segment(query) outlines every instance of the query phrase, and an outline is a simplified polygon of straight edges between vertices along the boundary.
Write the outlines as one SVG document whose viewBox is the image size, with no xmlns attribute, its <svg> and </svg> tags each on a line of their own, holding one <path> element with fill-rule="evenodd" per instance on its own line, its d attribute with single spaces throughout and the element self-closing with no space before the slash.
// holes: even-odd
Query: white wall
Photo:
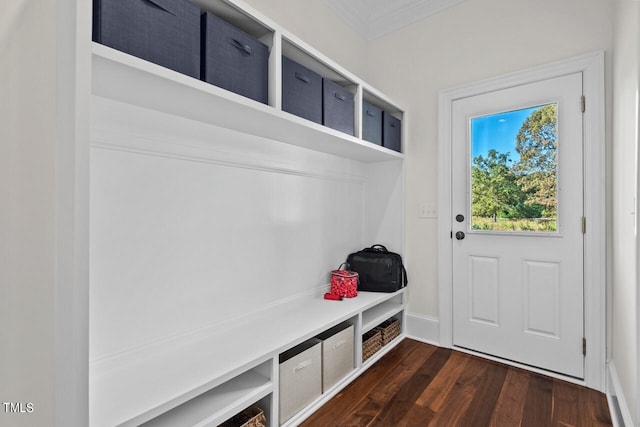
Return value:
<svg viewBox="0 0 640 427">
<path fill-rule="evenodd" d="M 437 203 L 437 147 L 438 91 L 459 85 L 594 51 L 611 49 L 612 15 L 611 3 L 603 0 L 568 0 L 560 2 L 552 0 L 468 0 L 462 4 L 372 42 L 369 48 L 369 79 L 371 83 L 406 106 L 409 112 L 409 142 L 406 159 L 407 177 L 406 202 L 406 262 L 411 283 L 409 309 L 412 313 L 434 319 L 438 318 L 437 220 L 417 218 L 419 203 Z"/>
<path fill-rule="evenodd" d="M 365 40 L 349 27 L 329 9 L 323 1 L 275 0 L 245 0 L 245 2 L 258 10 L 282 27 L 360 78 L 366 78 L 366 52 L 367 44 Z"/>
<path fill-rule="evenodd" d="M 89 75 L 77 78 L 78 67 L 86 69 L 88 55 L 77 55 L 78 49 L 87 48 L 89 41 L 77 43 L 77 34 L 88 34 L 90 23 L 75 24 L 80 9 L 87 13 L 90 4 L 70 2 L 22 0 L 4 4 L 0 16 L 0 185 L 0 375 L 0 401 L 17 404 L 17 414 L 0 405 L 0 425 L 23 426 L 86 426 L 88 419 L 87 379 L 88 329 L 87 307 L 88 281 L 88 234 L 87 211 L 88 207 L 86 174 L 88 149 L 84 151 L 89 121 L 78 122 L 77 117 L 88 118 L 88 110 L 77 104 L 81 97 L 76 88 L 89 89 Z"/>
<path fill-rule="evenodd" d="M 302 294 L 326 289 L 330 271 L 338 267 L 349 254 L 372 242 L 373 237 L 402 238 L 399 225 L 389 231 L 384 218 L 369 218 L 367 203 L 381 204 L 398 218 L 400 210 L 397 202 L 402 188 L 397 176 L 398 165 L 389 173 L 374 169 L 373 174 L 396 177 L 387 189 L 378 187 L 375 194 L 369 194 L 369 167 L 362 163 L 103 99 L 95 98 L 93 104 L 91 164 L 91 357 L 92 361 L 226 322 L 231 319 Z M 119 127 L 113 121 L 118 115 L 136 125 Z M 107 125 L 101 120 L 109 116 Z"/>
<path fill-rule="evenodd" d="M 610 292 L 611 306 L 610 320 L 612 345 L 610 357 L 617 373 L 621 389 L 616 391 L 622 407 L 622 415 L 632 419 L 633 425 L 638 424 L 638 332 L 637 245 L 636 219 L 637 179 L 637 152 L 638 134 L 637 130 L 638 112 L 637 102 L 640 61 L 640 5 L 637 1 L 619 0 L 616 4 L 614 27 L 613 68 L 613 134 L 612 179 L 613 183 L 612 202 L 612 251 L 611 256 L 612 284 Z"/>
<path fill-rule="evenodd" d="M 4 408 L 0 406 L 0 424 L 32 425 L 53 419 L 54 403 L 54 304 L 56 255 L 55 250 L 55 157 L 56 52 L 55 21 L 46 18 L 56 13 L 55 2 L 22 1 L 6 7 L 0 22 L 0 73 L 3 77 L 0 81 L 0 123 L 0 196 L 2 207 L 0 211 L 0 287 L 2 294 L 0 301 L 0 359 L 0 401 L 33 402 L 35 411 L 32 415 L 6 414 Z"/>
</svg>

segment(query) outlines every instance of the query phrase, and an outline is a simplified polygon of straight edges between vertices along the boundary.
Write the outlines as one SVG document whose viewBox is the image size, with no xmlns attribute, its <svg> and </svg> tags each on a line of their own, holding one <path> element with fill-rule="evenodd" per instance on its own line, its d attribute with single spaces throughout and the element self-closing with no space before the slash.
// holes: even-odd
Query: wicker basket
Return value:
<svg viewBox="0 0 640 427">
<path fill-rule="evenodd" d="M 379 325 L 376 329 L 378 329 L 381 333 L 382 347 L 388 344 L 394 339 L 400 335 L 400 319 L 391 318 Z"/>
<path fill-rule="evenodd" d="M 266 427 L 266 418 L 263 411 L 260 407 L 256 406 L 251 406 L 220 425 L 220 427 Z"/>
<path fill-rule="evenodd" d="M 363 335 L 362 352 L 363 362 L 372 356 L 378 351 L 382 348 L 382 335 L 380 331 L 376 328 L 368 332 Z"/>
</svg>

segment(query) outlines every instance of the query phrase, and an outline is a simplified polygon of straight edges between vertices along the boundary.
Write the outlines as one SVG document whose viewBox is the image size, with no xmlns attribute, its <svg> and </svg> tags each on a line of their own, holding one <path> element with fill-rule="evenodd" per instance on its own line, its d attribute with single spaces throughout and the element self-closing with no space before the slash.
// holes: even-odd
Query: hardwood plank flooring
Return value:
<svg viewBox="0 0 640 427">
<path fill-rule="evenodd" d="M 595 426 L 612 426 L 608 405 L 604 394 L 587 388 L 467 354 L 406 339 L 300 425 L 304 427 L 365 427 L 424 427 L 428 426 L 495 427 L 534 427 L 557 426 L 564 427 Z"/>
</svg>

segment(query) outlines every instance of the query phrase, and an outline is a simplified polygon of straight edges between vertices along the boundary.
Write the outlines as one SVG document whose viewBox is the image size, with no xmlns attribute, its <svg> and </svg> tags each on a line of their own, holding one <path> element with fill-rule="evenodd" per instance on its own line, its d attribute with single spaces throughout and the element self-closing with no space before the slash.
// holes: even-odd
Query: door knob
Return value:
<svg viewBox="0 0 640 427">
<path fill-rule="evenodd" d="M 456 232 L 455 236 L 457 240 L 463 240 L 465 237 L 465 233 L 461 231 L 457 231 L 459 232 Z"/>
</svg>

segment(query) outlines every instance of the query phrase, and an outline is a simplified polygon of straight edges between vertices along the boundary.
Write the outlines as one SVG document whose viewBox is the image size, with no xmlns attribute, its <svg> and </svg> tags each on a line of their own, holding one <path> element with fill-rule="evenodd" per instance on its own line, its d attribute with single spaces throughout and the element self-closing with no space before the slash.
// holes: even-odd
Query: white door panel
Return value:
<svg viewBox="0 0 640 427">
<path fill-rule="evenodd" d="M 498 268 L 499 258 L 483 256 L 472 256 L 468 256 L 470 274 L 469 275 L 468 297 L 470 301 L 470 310 L 469 317 L 471 321 L 498 326 L 499 322 L 499 303 Z"/>
<path fill-rule="evenodd" d="M 453 162 L 452 167 L 453 259 L 453 337 L 454 345 L 579 378 L 584 378 L 583 339 L 583 236 L 582 232 L 583 200 L 582 117 L 580 107 L 582 88 L 582 74 L 579 73 L 457 100 L 452 103 Z M 472 189 L 472 179 L 481 180 L 471 171 L 476 148 L 471 140 L 477 129 L 471 129 L 475 118 L 532 108 L 541 110 L 546 105 L 555 105 L 544 111 L 555 111 L 557 119 L 554 136 L 543 141 L 554 141 L 553 169 L 548 159 L 544 173 L 531 164 L 525 170 L 512 167 L 510 176 L 517 177 L 521 194 L 528 193 L 526 202 L 520 202 L 520 210 L 537 208 L 546 217 L 527 220 L 520 226 L 517 220 L 497 216 L 511 214 L 507 209 L 488 217 L 486 211 L 491 204 L 481 199 Z M 511 152 L 511 158 L 504 165 L 524 164 L 525 153 L 517 160 Z M 530 231 L 531 224 L 547 224 L 548 230 Z M 515 230 L 485 229 L 514 223 Z M 493 180 L 494 189 L 502 188 L 503 182 Z M 456 240 L 456 232 L 464 232 L 464 238 Z"/>
<path fill-rule="evenodd" d="M 522 267 L 523 272 L 524 302 L 524 332 L 559 339 L 560 337 L 559 331 L 560 283 L 560 270 L 561 262 L 523 260 Z"/>
</svg>

